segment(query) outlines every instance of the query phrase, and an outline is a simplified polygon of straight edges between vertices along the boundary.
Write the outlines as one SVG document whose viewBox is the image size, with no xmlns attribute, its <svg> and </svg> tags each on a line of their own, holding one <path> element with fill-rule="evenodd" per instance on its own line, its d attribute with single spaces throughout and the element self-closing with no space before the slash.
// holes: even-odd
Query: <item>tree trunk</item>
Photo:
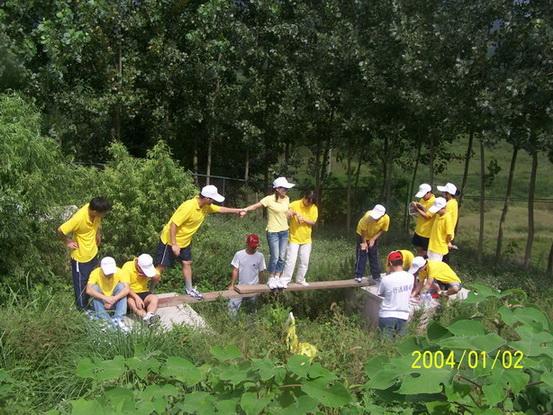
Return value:
<svg viewBox="0 0 553 415">
<path fill-rule="evenodd" d="M 472 157 L 472 148 L 473 144 L 474 132 L 471 130 L 469 133 L 469 139 L 466 153 L 465 158 L 464 169 L 461 187 L 460 190 L 459 202 L 459 206 L 461 205 L 463 200 L 464 194 L 464 190 L 467 182 L 470 160 Z"/>
<path fill-rule="evenodd" d="M 246 151 L 245 169 L 244 176 L 245 184 L 248 184 L 249 178 L 249 169 L 250 161 L 249 152 L 249 148 L 247 148 Z"/>
<path fill-rule="evenodd" d="M 328 169 L 327 171 L 328 165 L 327 161 L 328 159 L 330 150 L 331 142 L 330 138 L 325 141 L 325 146 L 323 152 L 322 159 L 320 163 L 320 169 L 321 171 L 320 176 L 319 185 L 317 189 L 318 207 L 322 212 L 323 209 L 323 196 L 324 188 L 323 186 L 329 174 Z"/>
<path fill-rule="evenodd" d="M 553 241 L 550 248 L 550 250 L 548 259 L 547 270 L 547 274 L 552 277 L 553 277 Z"/>
<path fill-rule="evenodd" d="M 212 145 L 213 139 L 211 135 L 208 138 L 207 162 L 206 171 L 206 185 L 210 185 L 211 166 L 212 156 Z"/>
<path fill-rule="evenodd" d="M 410 185 L 409 185 L 406 197 L 404 212 L 404 229 L 406 233 L 408 232 L 410 219 L 409 212 L 409 204 L 412 198 L 414 192 L 416 179 L 420 157 L 421 153 L 422 143 L 419 136 L 419 139 L 417 149 L 417 153 L 411 181 Z"/>
<path fill-rule="evenodd" d="M 430 186 L 434 187 L 434 168 L 433 170 L 434 162 L 434 140 L 433 131 L 431 131 L 430 136 L 430 142 L 429 146 L 430 154 L 430 160 L 429 164 L 430 170 L 429 174 L 430 182 Z"/>
<path fill-rule="evenodd" d="M 198 169 L 198 141 L 195 133 L 194 140 L 193 159 L 193 170 L 195 174 L 195 182 L 199 187 Z"/>
<path fill-rule="evenodd" d="M 506 191 L 503 208 L 499 224 L 497 240 L 495 258 L 496 265 L 500 260 L 501 256 L 503 237 L 503 231 L 504 225 L 508 211 L 508 209 L 511 199 L 512 190 L 512 186 L 518 151 L 518 147 L 513 145 L 513 149 L 510 166 Z"/>
<path fill-rule="evenodd" d="M 532 249 L 534 237 L 535 230 L 534 225 L 534 202 L 536 179 L 537 170 L 538 162 L 538 153 L 536 149 L 532 153 L 532 166 L 528 194 L 528 235 L 525 252 L 524 261 L 524 267 L 529 268 L 531 260 Z"/>
<path fill-rule="evenodd" d="M 484 230 L 485 206 L 485 154 L 483 138 L 481 136 L 480 143 L 480 220 L 479 235 L 478 244 L 477 259 L 480 264 L 482 262 L 483 252 Z"/>
<path fill-rule="evenodd" d="M 347 203 L 346 210 L 346 229 L 348 232 L 351 228 L 351 220 L 352 214 L 351 203 L 352 181 L 352 174 L 353 174 L 351 166 L 352 158 L 352 148 L 351 144 L 348 139 L 347 147 L 348 145 L 347 152 L 347 184 L 346 205 Z"/>
<path fill-rule="evenodd" d="M 315 156 L 315 167 L 314 165 L 315 173 L 315 190 L 317 194 L 319 194 L 321 178 L 321 164 L 320 160 L 321 156 L 321 141 L 319 140 L 316 145 Z M 320 195 L 319 197 L 319 203 L 320 201 Z"/>
<path fill-rule="evenodd" d="M 388 159 L 389 161 L 388 154 L 388 150 L 389 144 L 387 135 L 384 136 L 383 150 L 381 158 L 383 179 L 382 183 L 380 199 L 383 200 L 386 198 L 386 192 L 388 181 Z"/>
</svg>

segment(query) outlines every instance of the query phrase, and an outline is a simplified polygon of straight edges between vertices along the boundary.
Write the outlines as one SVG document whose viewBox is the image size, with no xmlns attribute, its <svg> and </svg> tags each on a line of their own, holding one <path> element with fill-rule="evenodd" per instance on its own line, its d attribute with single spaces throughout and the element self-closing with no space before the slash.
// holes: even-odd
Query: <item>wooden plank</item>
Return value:
<svg viewBox="0 0 553 415">
<path fill-rule="evenodd" d="M 325 289 L 336 289 L 349 288 L 366 287 L 375 284 L 370 280 L 364 278 L 362 282 L 358 282 L 354 279 L 325 281 L 317 281 L 309 282 L 309 286 L 304 286 L 300 284 L 293 283 L 289 284 L 287 288 L 278 291 L 305 291 Z M 258 284 L 256 285 L 239 285 L 235 286 L 235 290 L 241 294 L 250 294 L 265 293 L 273 291 L 265 284 Z"/>
<path fill-rule="evenodd" d="M 215 301 L 221 298 L 225 299 L 236 298 L 250 297 L 256 294 L 241 294 L 233 290 L 225 290 L 221 291 L 209 292 L 203 293 L 205 299 L 199 300 L 194 298 L 188 295 L 182 295 L 174 293 L 164 294 L 158 295 L 158 307 L 168 307 L 182 304 L 184 303 L 189 304 L 193 303 Z"/>
</svg>

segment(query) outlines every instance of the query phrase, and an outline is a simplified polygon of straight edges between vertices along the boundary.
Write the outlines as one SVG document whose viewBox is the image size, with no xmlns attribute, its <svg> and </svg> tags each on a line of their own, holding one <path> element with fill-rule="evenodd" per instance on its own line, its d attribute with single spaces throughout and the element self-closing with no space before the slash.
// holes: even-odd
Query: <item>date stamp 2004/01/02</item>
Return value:
<svg viewBox="0 0 553 415">
<path fill-rule="evenodd" d="M 468 350 L 463 350 L 461 355 L 459 351 L 456 358 L 455 351 L 419 351 L 417 350 L 412 352 L 413 360 L 411 364 L 411 369 L 439 369 L 444 368 L 457 369 L 468 368 L 472 369 L 481 368 L 485 369 L 488 368 L 494 369 L 495 367 L 507 369 L 524 369 L 523 362 L 524 355 L 522 351 L 514 351 L 506 350 L 498 351 L 491 355 L 484 351 Z"/>
</svg>

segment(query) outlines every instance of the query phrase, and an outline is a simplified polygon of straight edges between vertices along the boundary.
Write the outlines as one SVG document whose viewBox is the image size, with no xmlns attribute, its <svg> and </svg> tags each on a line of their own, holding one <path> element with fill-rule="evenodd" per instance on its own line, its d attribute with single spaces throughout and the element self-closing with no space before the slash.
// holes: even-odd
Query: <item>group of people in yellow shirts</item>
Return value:
<svg viewBox="0 0 553 415">
<path fill-rule="evenodd" d="M 101 221 L 111 208 L 110 202 L 101 197 L 96 197 L 77 211 L 69 220 L 61 225 L 58 230 L 71 252 L 71 266 L 76 305 L 80 309 L 87 309 L 90 298 L 97 317 L 111 320 L 117 327 L 123 327 L 122 318 L 128 308 L 151 325 L 157 321 L 157 297 L 152 294 L 152 288 L 159 282 L 162 272 L 177 261 L 181 264 L 186 294 L 198 299 L 204 298 L 192 284 L 192 239 L 209 213 L 229 213 L 241 216 L 260 208 L 266 208 L 268 218 L 266 230 L 269 252 L 267 285 L 273 289 L 285 289 L 291 282 L 297 263 L 296 284 L 309 285 L 306 278 L 312 247 L 312 229 L 319 219 L 314 191 L 306 191 L 299 200 L 291 202 L 286 192 L 295 186 L 282 176 L 273 181 L 273 192 L 256 203 L 244 208 L 231 208 L 213 204 L 223 202 L 224 198 L 212 184 L 203 187 L 199 195 L 182 203 L 162 229 L 154 261 L 151 255 L 143 253 L 119 268 L 112 257 L 96 258 L 101 240 Z M 447 292 L 456 292 L 461 284 L 458 278 L 442 260 L 447 261 L 447 253 L 454 247 L 452 243 L 458 214 L 455 185 L 450 183 L 438 188 L 445 196 L 435 198 L 429 185 L 422 183 L 416 196 L 419 200 L 411 204 L 410 212 L 418 217 L 412 244 L 417 248 L 417 258 L 408 250 L 400 250 L 404 266 L 419 277 L 420 281 L 433 279 L 449 285 Z M 357 234 L 355 276 L 357 281 L 362 281 L 368 259 L 373 281 L 380 280 L 380 268 L 378 256 L 378 240 L 390 227 L 390 218 L 384 206 L 377 204 L 360 219 L 356 229 Z M 253 233 L 247 237 L 245 250 L 237 252 L 231 263 L 233 268 L 231 287 L 237 280 L 241 284 L 259 283 L 259 274 L 265 270 L 265 262 L 262 254 L 258 252 L 259 237 Z M 422 286 L 413 291 L 418 294 Z M 111 309 L 113 317 L 108 314 Z"/>
</svg>

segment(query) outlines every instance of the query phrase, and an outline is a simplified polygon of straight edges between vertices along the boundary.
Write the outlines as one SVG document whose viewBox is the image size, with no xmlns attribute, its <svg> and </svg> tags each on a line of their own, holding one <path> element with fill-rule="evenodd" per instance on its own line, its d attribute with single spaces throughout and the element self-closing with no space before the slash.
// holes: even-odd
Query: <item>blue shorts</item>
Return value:
<svg viewBox="0 0 553 415">
<path fill-rule="evenodd" d="M 419 247 L 426 251 L 428 250 L 429 240 L 429 238 L 423 237 L 416 233 L 415 232 L 412 239 L 412 243 L 415 247 Z"/>
<path fill-rule="evenodd" d="M 173 252 L 170 244 L 164 244 L 161 240 L 158 244 L 156 253 L 155 262 L 155 266 L 161 265 L 165 267 L 171 267 L 177 259 L 182 262 L 183 261 L 192 261 L 191 245 L 181 249 L 179 256 L 175 256 Z"/>
</svg>

